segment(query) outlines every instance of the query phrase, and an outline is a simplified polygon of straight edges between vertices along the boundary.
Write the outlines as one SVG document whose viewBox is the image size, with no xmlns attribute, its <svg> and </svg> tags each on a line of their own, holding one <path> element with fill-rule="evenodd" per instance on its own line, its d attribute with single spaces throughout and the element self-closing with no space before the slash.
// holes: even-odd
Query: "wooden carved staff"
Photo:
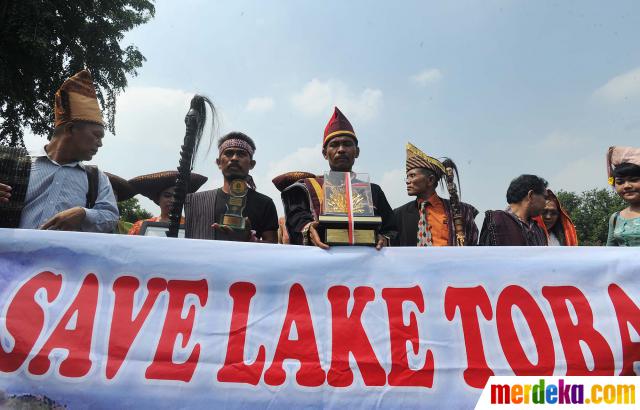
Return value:
<svg viewBox="0 0 640 410">
<path fill-rule="evenodd" d="M 213 130 L 216 112 L 212 102 L 206 96 L 196 95 L 191 99 L 190 108 L 185 118 L 186 130 L 183 144 L 181 148 L 179 164 L 175 190 L 173 196 L 174 201 L 169 216 L 170 221 L 167 236 L 177 238 L 183 208 L 194 162 L 202 137 L 207 115 L 206 105 L 210 106 L 212 117 L 212 127 L 211 138 L 213 138 Z"/>
<path fill-rule="evenodd" d="M 441 162 L 445 168 L 445 177 L 448 193 L 449 191 L 450 200 L 453 216 L 456 239 L 456 246 L 464 246 L 465 242 L 464 222 L 461 210 L 459 193 L 454 178 L 454 173 L 460 185 L 457 167 L 453 161 L 448 158 Z"/>
</svg>

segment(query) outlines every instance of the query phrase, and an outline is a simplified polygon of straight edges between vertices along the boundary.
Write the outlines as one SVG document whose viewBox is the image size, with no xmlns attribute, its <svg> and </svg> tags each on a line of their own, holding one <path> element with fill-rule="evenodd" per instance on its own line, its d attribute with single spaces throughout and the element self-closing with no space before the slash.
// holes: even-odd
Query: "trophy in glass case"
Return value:
<svg viewBox="0 0 640 410">
<path fill-rule="evenodd" d="M 231 229 L 219 230 L 216 234 L 216 239 L 234 241 L 241 241 L 246 240 L 250 233 L 250 227 L 246 226 L 246 219 L 243 214 L 246 205 L 248 189 L 247 182 L 243 179 L 236 179 L 230 182 L 229 195 L 226 204 L 226 213 L 222 216 L 220 225 Z"/>
<path fill-rule="evenodd" d="M 375 216 L 370 183 L 368 174 L 349 172 L 341 172 L 331 171 L 324 174 L 322 210 L 319 220 L 319 232 L 324 243 L 331 245 L 350 245 L 375 246 L 377 242 L 377 235 L 383 219 L 379 216 Z"/>
</svg>

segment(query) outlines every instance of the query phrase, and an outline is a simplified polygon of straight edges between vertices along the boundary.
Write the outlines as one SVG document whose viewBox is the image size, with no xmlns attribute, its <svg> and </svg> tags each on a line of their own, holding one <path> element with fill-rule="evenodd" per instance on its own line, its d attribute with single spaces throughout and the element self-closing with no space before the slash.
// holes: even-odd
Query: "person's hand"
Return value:
<svg viewBox="0 0 640 410">
<path fill-rule="evenodd" d="M 319 227 L 319 222 L 316 221 L 309 224 L 309 240 L 316 246 L 322 249 L 327 250 L 330 248 L 328 244 L 323 243 L 317 230 L 318 225 Z"/>
<path fill-rule="evenodd" d="M 12 190 L 11 186 L 4 184 L 0 183 L 0 203 L 4 203 L 8 202 L 10 197 L 11 197 L 11 190 Z"/>
<path fill-rule="evenodd" d="M 226 225 L 222 225 L 218 223 L 215 223 L 210 226 L 215 230 L 221 232 L 225 234 L 231 234 L 235 231 L 232 228 Z"/>
<path fill-rule="evenodd" d="M 377 238 L 376 250 L 380 250 L 382 247 L 387 246 L 387 238 L 384 236 L 378 233 Z"/>
<path fill-rule="evenodd" d="M 250 242 L 261 242 L 261 240 L 257 238 L 257 233 L 256 231 L 252 229 L 252 225 L 250 220 L 249 217 L 245 217 L 245 228 L 249 233 L 247 241 Z"/>
<path fill-rule="evenodd" d="M 59 230 L 70 231 L 79 230 L 80 227 L 86 216 L 86 212 L 84 208 L 80 207 L 76 207 L 60 212 L 52 217 L 42 225 L 40 229 L 45 230 Z"/>
<path fill-rule="evenodd" d="M 227 235 L 233 238 L 239 238 L 239 233 L 229 226 L 220 224 L 219 223 L 215 223 L 210 226 L 215 230 L 220 232 L 224 235 Z M 251 228 L 251 223 L 248 217 L 245 217 L 245 230 L 244 230 L 247 234 L 245 238 L 240 238 L 242 241 L 253 242 L 258 242 L 255 232 Z"/>
</svg>

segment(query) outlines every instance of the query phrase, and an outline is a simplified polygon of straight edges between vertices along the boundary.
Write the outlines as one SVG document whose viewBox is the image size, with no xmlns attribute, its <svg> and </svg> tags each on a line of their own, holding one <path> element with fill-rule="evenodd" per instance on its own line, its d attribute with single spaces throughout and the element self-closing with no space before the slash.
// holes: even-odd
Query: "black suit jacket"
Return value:
<svg viewBox="0 0 640 410">
<path fill-rule="evenodd" d="M 417 205 L 417 201 L 413 200 L 402 206 L 394 209 L 394 216 L 398 232 L 396 240 L 391 242 L 395 246 L 416 246 L 419 217 L 419 211 Z M 474 206 L 461 202 L 460 205 L 464 222 L 465 234 L 465 246 L 470 246 L 477 245 L 478 241 L 478 229 L 475 223 L 475 216 L 479 213 Z M 449 230 L 449 246 L 454 246 L 455 242 L 455 230 L 453 222 L 452 210 L 449 200 L 441 198 L 447 215 Z"/>
</svg>

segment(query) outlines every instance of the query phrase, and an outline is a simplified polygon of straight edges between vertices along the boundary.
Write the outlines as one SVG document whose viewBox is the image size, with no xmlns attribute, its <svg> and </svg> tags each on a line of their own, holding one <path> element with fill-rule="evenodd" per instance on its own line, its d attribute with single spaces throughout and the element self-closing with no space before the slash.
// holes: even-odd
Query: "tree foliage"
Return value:
<svg viewBox="0 0 640 410">
<path fill-rule="evenodd" d="M 134 223 L 139 220 L 151 218 L 153 215 L 148 211 L 140 206 L 138 201 L 135 197 L 127 200 L 118 202 L 118 207 L 120 214 L 120 219 L 124 221 Z"/>
<path fill-rule="evenodd" d="M 564 191 L 557 192 L 557 196 L 560 202 L 570 215 L 576 227 L 579 243 L 580 245 L 589 246 L 601 246 L 606 244 L 608 229 L 608 223 L 610 215 L 625 208 L 627 205 L 615 192 L 609 189 L 592 189 L 594 190 L 585 191 L 580 194 Z"/>
<path fill-rule="evenodd" d="M 28 126 L 36 135 L 47 135 L 52 131 L 54 94 L 64 80 L 84 68 L 88 68 L 91 72 L 97 87 L 97 94 L 104 112 L 109 131 L 114 132 L 114 122 L 116 97 L 127 85 L 126 74 L 135 75 L 145 59 L 141 52 L 131 44 L 122 49 L 120 43 L 125 33 L 153 17 L 155 10 L 152 0 L 1 0 L 0 6 L 0 143 L 15 146 L 23 146 L 23 128 Z"/>
</svg>

